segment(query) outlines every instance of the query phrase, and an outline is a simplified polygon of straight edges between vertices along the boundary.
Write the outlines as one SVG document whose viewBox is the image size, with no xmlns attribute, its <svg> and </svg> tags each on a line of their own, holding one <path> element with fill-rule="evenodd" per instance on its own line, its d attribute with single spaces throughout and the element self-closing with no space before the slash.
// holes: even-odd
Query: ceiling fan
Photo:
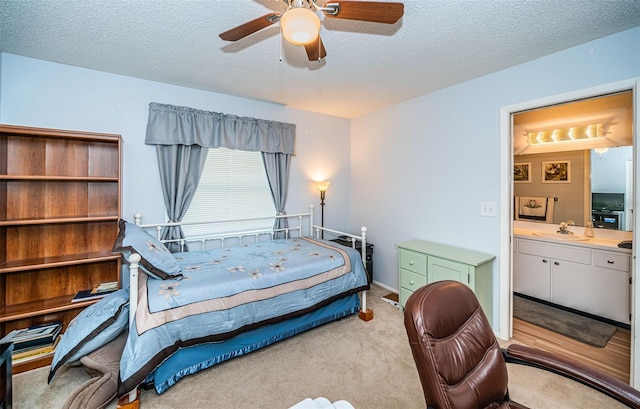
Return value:
<svg viewBox="0 0 640 409">
<path fill-rule="evenodd" d="M 393 2 L 361 1 L 330 1 L 321 6 L 317 4 L 315 0 L 283 0 L 288 7 L 283 13 L 273 12 L 247 22 L 220 34 L 220 38 L 226 41 L 236 41 L 280 21 L 282 33 L 286 40 L 295 45 L 303 45 L 310 61 L 318 60 L 319 61 L 327 55 L 325 48 L 319 34 L 320 22 L 318 15 L 319 10 L 328 18 L 338 18 L 392 24 L 396 22 L 404 15 L 404 4 Z"/>
</svg>

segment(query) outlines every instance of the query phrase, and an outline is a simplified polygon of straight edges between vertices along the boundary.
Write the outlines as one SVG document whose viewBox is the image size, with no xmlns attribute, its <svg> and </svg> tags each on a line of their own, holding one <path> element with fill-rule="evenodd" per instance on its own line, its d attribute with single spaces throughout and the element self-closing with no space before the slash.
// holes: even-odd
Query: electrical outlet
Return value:
<svg viewBox="0 0 640 409">
<path fill-rule="evenodd" d="M 497 206 L 496 202 L 489 202 L 481 201 L 480 206 L 480 214 L 481 216 L 490 217 L 497 217 Z"/>
</svg>

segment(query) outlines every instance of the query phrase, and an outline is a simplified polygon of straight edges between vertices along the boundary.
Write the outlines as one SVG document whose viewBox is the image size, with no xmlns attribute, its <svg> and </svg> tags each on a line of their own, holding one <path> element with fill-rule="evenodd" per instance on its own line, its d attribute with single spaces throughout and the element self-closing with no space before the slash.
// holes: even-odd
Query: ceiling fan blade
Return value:
<svg viewBox="0 0 640 409">
<path fill-rule="evenodd" d="M 322 41 L 319 35 L 316 41 L 312 43 L 305 45 L 305 48 L 309 61 L 319 61 L 324 58 L 327 54 Z"/>
<path fill-rule="evenodd" d="M 236 41 L 256 32 L 277 22 L 280 18 L 280 13 L 270 13 L 238 26 L 220 34 L 219 35 L 220 38 L 226 41 Z"/>
<path fill-rule="evenodd" d="M 333 11 L 329 10 L 323 10 L 327 17 L 376 22 L 391 24 L 395 23 L 403 16 L 404 10 L 404 3 L 384 2 L 345 1 L 325 3 L 324 8 L 333 9 Z"/>
</svg>

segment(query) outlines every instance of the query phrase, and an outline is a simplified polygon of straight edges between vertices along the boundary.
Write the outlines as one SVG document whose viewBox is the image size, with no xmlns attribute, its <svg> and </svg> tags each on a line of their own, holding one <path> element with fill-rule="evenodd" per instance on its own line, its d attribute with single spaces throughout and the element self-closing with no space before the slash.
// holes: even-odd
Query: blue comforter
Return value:
<svg viewBox="0 0 640 409">
<path fill-rule="evenodd" d="M 135 388 L 161 363 L 179 348 L 209 342 L 221 341 L 248 330 L 305 314 L 342 297 L 368 288 L 367 276 L 359 252 L 332 242 L 307 238 L 294 238 L 261 242 L 244 246 L 206 251 L 178 253 L 174 254 L 184 272 L 181 280 L 159 280 L 140 273 L 138 282 L 139 296 L 134 329 L 129 331 L 128 338 L 121 360 L 119 395 Z"/>
</svg>

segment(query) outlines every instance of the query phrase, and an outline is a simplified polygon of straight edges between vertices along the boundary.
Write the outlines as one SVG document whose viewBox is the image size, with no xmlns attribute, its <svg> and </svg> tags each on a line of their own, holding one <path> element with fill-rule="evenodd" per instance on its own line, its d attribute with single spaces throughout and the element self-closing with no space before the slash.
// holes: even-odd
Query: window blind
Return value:
<svg viewBox="0 0 640 409">
<path fill-rule="evenodd" d="M 257 152 L 218 148 L 209 150 L 202 175 L 192 202 L 182 222 L 198 222 L 274 216 L 276 212 L 274 206 L 262 159 L 261 153 Z M 257 227 L 267 229 L 273 228 L 273 218 L 263 222 L 252 221 L 218 224 L 211 226 L 184 226 L 183 230 L 188 237 L 199 237 L 205 234 L 235 232 Z"/>
</svg>

